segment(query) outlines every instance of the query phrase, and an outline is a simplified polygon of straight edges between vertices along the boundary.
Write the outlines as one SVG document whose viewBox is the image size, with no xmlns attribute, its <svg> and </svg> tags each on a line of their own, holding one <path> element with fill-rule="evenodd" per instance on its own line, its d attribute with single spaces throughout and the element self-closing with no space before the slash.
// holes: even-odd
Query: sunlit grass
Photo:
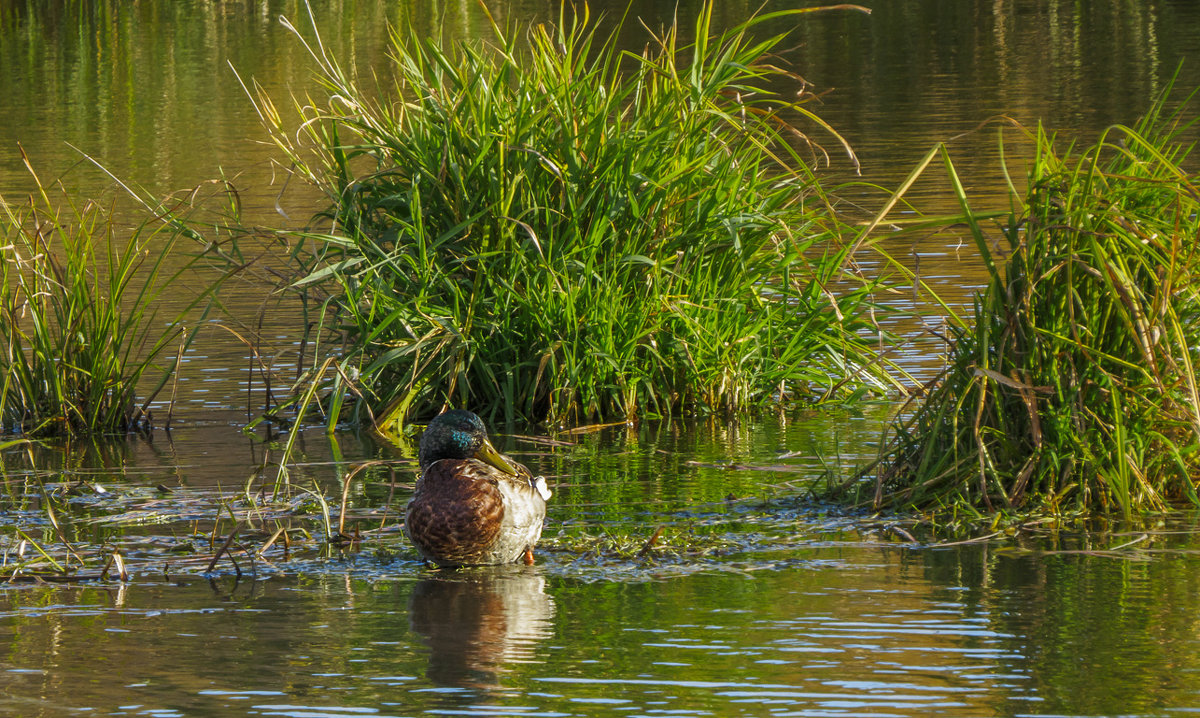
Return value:
<svg viewBox="0 0 1200 718">
<path fill-rule="evenodd" d="M 1195 361 L 1200 343 L 1200 289 L 1197 239 L 1200 235 L 1200 189 L 1184 165 L 1191 147 L 1179 139 L 1190 123 L 1179 113 L 1165 114 L 1163 100 L 1135 127 L 1113 127 L 1090 147 L 1065 149 L 1039 126 L 1029 137 L 1036 149 L 1025 193 L 1014 196 L 1014 210 L 990 230 L 985 217 L 972 211 L 947 153 L 940 149 L 964 211 L 964 219 L 989 270 L 991 283 L 975 302 L 973 321 L 955 329 L 947 366 L 919 407 L 893 425 L 894 435 L 872 472 L 875 482 L 859 485 L 872 503 L 930 508 L 964 505 L 983 511 L 1033 506 L 1054 510 L 1099 509 L 1123 514 L 1164 508 L 1180 502 L 1200 503 L 1195 489 L 1200 412 Z"/>
<path fill-rule="evenodd" d="M 722 34 L 712 31 L 710 4 L 696 20 L 695 43 L 683 44 L 674 26 L 649 41 L 643 54 L 622 53 L 585 15 L 532 29 L 523 37 L 493 25 L 491 42 L 444 43 L 398 27 L 393 34 L 393 63 L 372 82 L 348 74 L 318 43 L 308 44 L 328 98 L 297 101 L 300 130 L 260 92 L 255 103 L 292 170 L 328 194 L 327 230 L 291 234 L 305 271 L 293 288 L 328 291 L 324 328 L 343 332 L 337 372 L 330 371 L 334 421 L 351 382 L 364 400 L 353 403 L 361 420 L 367 407 L 395 418 L 430 415 L 447 403 L 471 408 L 487 417 L 562 423 L 697 411 L 740 411 L 771 403 L 847 397 L 886 387 L 892 382 L 874 350 L 881 331 L 868 317 L 875 284 L 853 272 L 846 230 L 810 171 L 822 152 L 795 124 L 817 127 L 835 147 L 843 141 L 804 106 L 803 82 L 772 54 L 783 37 L 753 38 L 761 21 L 799 15 L 804 9 L 761 16 Z"/>
<path fill-rule="evenodd" d="M 177 252 L 177 229 L 157 216 L 130 230 L 116 225 L 111 209 L 92 201 L 78 199 L 59 185 L 43 186 L 34 174 L 36 191 L 22 203 L 0 197 L 0 416 L 5 431 L 37 436 L 124 433 L 152 428 L 153 422 L 149 407 L 173 375 L 177 359 L 194 334 L 183 326 L 184 315 L 215 288 L 217 281 L 193 292 L 194 300 L 176 303 L 176 314 L 165 318 L 159 310 L 165 294 L 191 266 L 192 260 L 167 259 Z"/>
</svg>

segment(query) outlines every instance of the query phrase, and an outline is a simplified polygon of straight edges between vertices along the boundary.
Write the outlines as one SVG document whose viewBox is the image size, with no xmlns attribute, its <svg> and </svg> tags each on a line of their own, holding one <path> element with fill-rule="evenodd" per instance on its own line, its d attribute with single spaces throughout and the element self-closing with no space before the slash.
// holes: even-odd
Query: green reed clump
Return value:
<svg viewBox="0 0 1200 718">
<path fill-rule="evenodd" d="M 329 194 L 331 231 L 295 236 L 308 273 L 295 287 L 325 289 L 348 341 L 334 392 L 355 377 L 371 406 L 390 406 L 391 415 L 431 414 L 448 401 L 511 419 L 569 421 L 699 409 L 735 411 L 795 397 L 845 395 L 889 382 L 869 343 L 880 330 L 866 319 L 872 284 L 851 273 L 841 225 L 811 175 L 805 153 L 818 151 L 793 123 L 826 126 L 794 98 L 803 81 L 775 64 L 770 52 L 783 38 L 750 39 L 752 26 L 805 11 L 766 14 L 726 33 L 714 34 L 709 3 L 696 23 L 696 41 L 685 46 L 670 27 L 639 55 L 619 52 L 614 36 L 603 40 L 586 16 L 530 30 L 523 43 L 493 24 L 493 43 L 444 43 L 397 29 L 393 36 L 393 62 L 375 89 L 346 74 L 318 43 L 309 46 L 330 99 L 301 103 L 302 128 L 296 134 L 261 92 L 255 103 L 294 170 Z"/>
<path fill-rule="evenodd" d="M 174 370 L 176 355 L 191 339 L 179 317 L 161 318 L 157 304 L 191 262 L 170 269 L 165 261 L 174 249 L 177 230 L 156 218 L 130 231 L 115 226 L 112 211 L 92 201 L 81 201 L 62 189 L 54 195 L 33 176 L 38 188 L 25 204 L 10 204 L 0 197 L 0 412 L 4 430 L 38 436 L 120 433 L 151 428 L 148 405 L 166 383 Z M 197 290 L 185 312 L 212 289 Z"/>
<path fill-rule="evenodd" d="M 1178 140 L 1184 126 L 1178 113 L 1167 115 L 1161 102 L 1134 128 L 1114 126 L 1089 148 L 1056 153 L 1053 139 L 1039 125 L 1027 190 L 996 236 L 985 233 L 979 216 L 971 212 L 947 156 L 946 162 L 976 242 L 990 273 L 990 283 L 974 303 L 974 324 L 955 330 L 947 366 L 917 410 L 894 423 L 894 436 L 876 467 L 874 503 L 926 507 L 970 505 L 981 511 L 1013 507 L 1073 508 L 1133 511 L 1160 509 L 1181 500 L 1200 505 L 1195 489 L 1200 412 L 1195 362 L 1200 343 L 1200 243 L 1200 191 L 1183 165 L 1191 148 Z M 1005 245 L 1007 258 L 994 256 L 991 241 Z"/>
</svg>

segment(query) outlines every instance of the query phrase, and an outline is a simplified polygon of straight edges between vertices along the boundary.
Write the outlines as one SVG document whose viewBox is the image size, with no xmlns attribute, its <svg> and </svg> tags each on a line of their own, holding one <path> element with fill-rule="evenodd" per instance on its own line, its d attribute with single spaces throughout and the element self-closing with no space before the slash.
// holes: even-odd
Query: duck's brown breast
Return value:
<svg viewBox="0 0 1200 718">
<path fill-rule="evenodd" d="M 491 469 L 487 464 L 473 459 L 446 459 L 433 464 L 422 474 L 406 513 L 406 531 L 423 555 L 439 563 L 468 564 L 476 562 L 495 541 L 500 531 L 505 512 L 503 498 Z"/>
</svg>

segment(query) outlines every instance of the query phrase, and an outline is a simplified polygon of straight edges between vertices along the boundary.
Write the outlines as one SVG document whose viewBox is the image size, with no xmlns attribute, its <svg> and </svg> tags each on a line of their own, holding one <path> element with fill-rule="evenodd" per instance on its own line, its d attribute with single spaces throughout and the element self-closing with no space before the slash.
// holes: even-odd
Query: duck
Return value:
<svg viewBox="0 0 1200 718">
<path fill-rule="evenodd" d="M 533 477 L 529 469 L 497 451 L 488 437 L 485 425 L 477 415 L 467 410 L 450 410 L 440 414 L 429 423 L 420 438 L 418 460 L 420 473 L 405 511 L 405 533 L 426 563 L 442 568 L 516 563 L 534 564 L 533 550 L 542 532 L 547 502 L 552 495 L 543 476 Z"/>
</svg>

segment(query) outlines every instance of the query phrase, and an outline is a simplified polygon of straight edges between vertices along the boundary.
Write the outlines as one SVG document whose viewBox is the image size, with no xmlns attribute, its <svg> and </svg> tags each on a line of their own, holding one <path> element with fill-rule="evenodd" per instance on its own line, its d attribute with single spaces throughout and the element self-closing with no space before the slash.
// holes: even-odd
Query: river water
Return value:
<svg viewBox="0 0 1200 718">
<path fill-rule="evenodd" d="M 441 574 L 424 569 L 398 531 L 396 514 L 412 481 L 411 454 L 350 434 L 302 436 L 286 501 L 270 497 L 280 437 L 239 431 L 260 400 L 261 386 L 247 393 L 245 348 L 215 328 L 186 360 L 175 431 L 123 443 L 5 454 L 0 540 L 4 563 L 30 558 L 39 544 L 64 561 L 68 545 L 94 573 L 115 550 L 133 575 L 67 585 L 13 584 L 0 592 L 0 711 L 12 715 L 268 715 L 281 716 L 538 715 L 890 716 L 907 715 L 1179 715 L 1200 711 L 1200 535 L 1191 515 L 1127 525 L 1044 521 L 955 544 L 953 532 L 924 532 L 908 517 L 867 517 L 804 500 L 811 483 L 836 480 L 873 455 L 889 406 L 816 411 L 735 422 L 681 422 L 549 437 L 500 434 L 504 448 L 551 479 L 556 492 L 537 566 Z M 1133 122 L 1178 70 L 1181 91 L 1200 86 L 1200 7 L 1191 2 L 867 0 L 873 15 L 845 12 L 809 16 L 796 24 L 785 60 L 825 95 L 816 110 L 851 142 L 863 163 L 861 178 L 834 152 L 828 182 L 862 182 L 841 192 L 869 214 L 935 142 L 946 141 L 979 206 L 1006 206 L 996 124 L 972 130 L 999 114 L 1090 142 L 1112 123 Z M 82 196 L 118 198 L 111 179 L 83 156 L 157 197 L 218 177 L 233 178 L 249 223 L 304 222 L 320 199 L 284 182 L 235 73 L 259 83 L 283 108 L 291 94 L 315 90 L 304 49 L 277 21 L 306 12 L 295 0 L 0 1 L 0 196 L 14 202 L 33 187 L 16 147 L 20 144 L 43 179 L 58 178 Z M 341 1 L 313 8 L 327 48 L 362 73 L 383 65 L 389 24 L 411 22 L 416 32 L 479 38 L 487 26 L 475 3 Z M 937 233 L 891 245 L 954 303 L 965 303 L 980 280 L 968 240 Z M 251 280 L 229 287 L 227 324 L 285 348 L 295 339 L 297 315 Z M 522 0 L 490 5 L 501 23 L 556 19 L 556 5 Z M 641 2 L 631 8 L 650 27 L 695 13 L 696 2 Z M 943 180 L 931 175 L 912 195 L 924 212 L 951 209 Z M 361 540 L 340 547 L 315 538 L 335 523 L 346 486 L 346 531 Z M 722 24 L 745 18 L 759 3 L 728 0 L 716 12 Z M 235 521 L 242 521 L 229 554 L 207 565 Z M 1006 157 L 1019 170 L 1023 149 L 1011 131 Z M 630 22 L 621 42 L 637 48 L 646 36 Z M 592 11 L 620 14 L 624 2 L 593 2 Z M 925 349 L 911 349 L 909 363 L 929 367 Z"/>
</svg>

